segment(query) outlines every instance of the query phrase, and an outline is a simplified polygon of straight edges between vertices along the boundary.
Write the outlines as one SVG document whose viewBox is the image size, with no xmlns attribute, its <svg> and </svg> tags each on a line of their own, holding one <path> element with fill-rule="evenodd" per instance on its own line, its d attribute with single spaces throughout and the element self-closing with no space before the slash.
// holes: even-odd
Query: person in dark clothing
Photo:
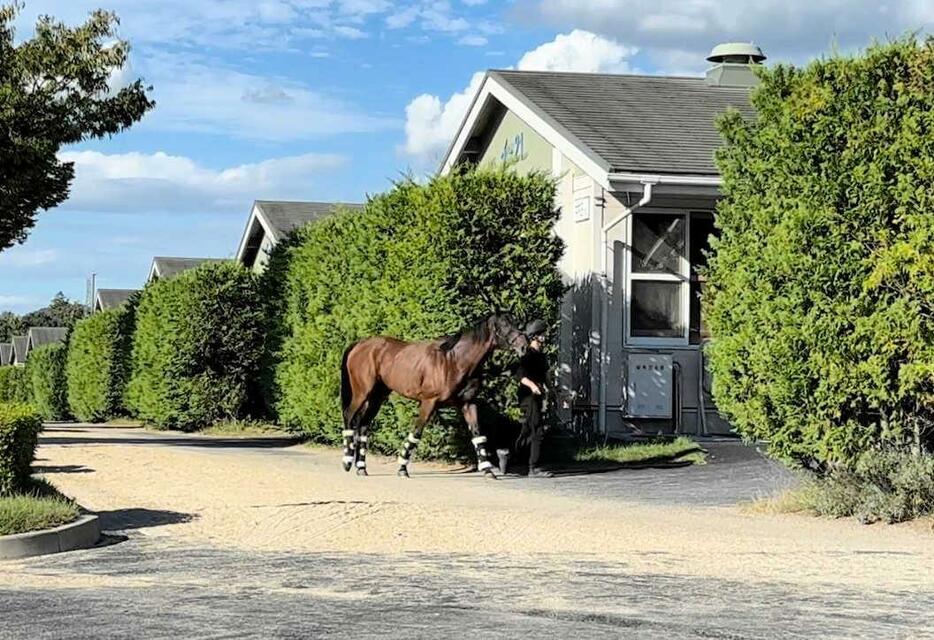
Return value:
<svg viewBox="0 0 934 640">
<path fill-rule="evenodd" d="M 516 451 L 529 448 L 529 477 L 552 477 L 551 473 L 542 469 L 538 466 L 544 434 L 543 406 L 547 390 L 546 382 L 548 377 L 549 367 L 547 359 L 542 351 L 546 326 L 540 321 L 534 321 L 526 327 L 525 332 L 529 342 L 529 348 L 516 367 L 515 375 L 519 382 L 518 402 L 523 414 L 521 431 L 516 442 Z M 506 460 L 501 455 L 501 471 L 505 474 Z"/>
</svg>

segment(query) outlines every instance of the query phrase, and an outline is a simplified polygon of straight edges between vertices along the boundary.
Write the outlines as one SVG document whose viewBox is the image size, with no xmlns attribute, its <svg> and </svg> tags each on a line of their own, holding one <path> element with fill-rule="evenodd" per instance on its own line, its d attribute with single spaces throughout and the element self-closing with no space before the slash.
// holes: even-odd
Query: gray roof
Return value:
<svg viewBox="0 0 934 640">
<path fill-rule="evenodd" d="M 12 337 L 12 341 L 14 356 L 14 362 L 20 364 L 25 363 L 27 354 L 28 337 L 24 335 L 25 336 L 16 336 Z"/>
<path fill-rule="evenodd" d="M 346 208 L 355 210 L 362 209 L 365 205 L 358 203 L 317 202 L 282 201 L 257 200 L 255 204 L 271 227 L 277 242 L 294 230 L 308 223 L 326 216 L 341 208 Z"/>
<path fill-rule="evenodd" d="M 184 271 L 195 268 L 203 263 L 214 262 L 225 262 L 225 259 L 213 258 L 198 258 L 176 257 L 168 257 L 158 256 L 153 258 L 153 266 L 157 274 L 161 278 L 170 278 Z"/>
<path fill-rule="evenodd" d="M 68 334 L 68 329 L 60 327 L 30 327 L 27 334 L 28 340 L 28 349 L 31 350 L 43 346 L 60 343 L 64 342 Z"/>
<path fill-rule="evenodd" d="M 12 343 L 0 343 L 0 366 L 4 366 L 12 364 Z"/>
<path fill-rule="evenodd" d="M 105 310 L 116 308 L 128 301 L 139 290 L 135 289 L 97 289 L 97 305 L 100 309 Z"/>
<path fill-rule="evenodd" d="M 733 106 L 748 117 L 753 117 L 754 111 L 749 101 L 749 88 L 710 86 L 701 78 L 548 72 L 504 71 L 489 72 L 553 123 L 564 129 L 609 165 L 611 172 L 718 175 L 713 156 L 722 141 L 715 125 L 715 118 Z"/>
</svg>

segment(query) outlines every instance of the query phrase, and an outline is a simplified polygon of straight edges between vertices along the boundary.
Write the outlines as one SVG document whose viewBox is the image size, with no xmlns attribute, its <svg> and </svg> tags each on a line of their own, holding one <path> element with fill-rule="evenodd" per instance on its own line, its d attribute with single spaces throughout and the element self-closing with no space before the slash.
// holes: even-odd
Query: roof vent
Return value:
<svg viewBox="0 0 934 640">
<path fill-rule="evenodd" d="M 753 43 L 724 43 L 713 48 L 707 60 L 715 64 L 706 72 L 706 81 L 708 85 L 726 87 L 752 87 L 758 85 L 758 79 L 753 71 L 753 67 L 761 64 L 766 58 L 761 49 Z"/>
</svg>

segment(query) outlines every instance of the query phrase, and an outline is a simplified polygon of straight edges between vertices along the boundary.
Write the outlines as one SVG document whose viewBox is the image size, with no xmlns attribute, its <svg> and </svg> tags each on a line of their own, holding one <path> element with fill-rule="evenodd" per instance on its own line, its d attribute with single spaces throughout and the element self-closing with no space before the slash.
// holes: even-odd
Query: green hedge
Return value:
<svg viewBox="0 0 934 640">
<path fill-rule="evenodd" d="M 410 340 L 428 339 L 451 333 L 495 311 L 510 313 L 522 321 L 537 317 L 555 325 L 564 288 L 556 265 L 564 247 L 552 231 L 559 213 L 554 209 L 555 187 L 551 178 L 541 175 L 522 176 L 507 170 L 480 170 L 435 178 L 425 185 L 408 180 L 368 202 L 364 211 L 338 214 L 312 224 L 273 252 L 261 287 L 271 299 L 271 317 L 280 321 L 270 329 L 275 367 L 271 395 L 280 420 L 290 428 L 301 429 L 318 441 L 337 443 L 342 428 L 339 398 L 339 372 L 342 353 L 352 342 L 370 335 L 387 334 Z M 397 449 L 414 416 L 414 403 L 393 396 L 378 418 L 370 446 L 386 452 Z M 463 452 L 467 440 L 461 417 L 445 410 L 426 434 L 418 453 L 438 457 L 454 457 Z M 499 408 L 514 405 L 515 388 L 507 372 L 491 377 L 483 398 L 488 406 Z M 509 355 L 499 353 L 491 368 L 501 370 Z"/>
<path fill-rule="evenodd" d="M 99 312 L 78 322 L 71 333 L 66 371 L 69 408 L 76 418 L 83 421 L 99 422 L 116 417 L 126 412 L 124 398 L 130 373 L 133 332 L 135 324 L 135 301 L 117 308 Z"/>
<path fill-rule="evenodd" d="M 67 384 L 65 370 L 68 351 L 67 343 L 41 346 L 30 351 L 26 366 L 26 374 L 31 392 L 32 404 L 44 420 L 67 420 L 70 416 L 67 399 Z"/>
<path fill-rule="evenodd" d="M 32 396 L 26 373 L 25 367 L 18 367 L 10 365 L 0 367 L 0 403 L 25 403 L 27 404 L 32 402 Z"/>
<path fill-rule="evenodd" d="M 781 65 L 764 70 L 760 87 L 752 96 L 758 119 L 747 122 L 733 112 L 720 123 L 727 144 L 718 157 L 726 195 L 716 219 L 722 238 L 713 244 L 705 296 L 707 319 L 714 338 L 709 351 L 717 405 L 746 437 L 768 440 L 771 452 L 785 460 L 822 470 L 855 464 L 861 453 L 877 446 L 930 448 L 934 423 L 934 158 L 934 43 L 908 39 L 873 47 L 855 57 L 836 56 L 814 62 L 802 69 Z"/>
<path fill-rule="evenodd" d="M 172 278 L 158 280 L 147 285 L 142 294 L 137 310 L 132 352 L 132 372 L 127 393 L 127 405 L 142 419 L 158 427 L 194 430 L 221 420 L 245 417 L 249 399 L 249 391 L 258 375 L 259 363 L 264 346 L 264 320 L 255 275 L 237 264 L 229 262 L 203 265 Z"/>
<path fill-rule="evenodd" d="M 0 403 L 0 496 L 8 496 L 23 489 L 29 479 L 38 439 L 38 435 L 41 428 L 41 418 L 33 408 L 27 405 L 12 403 Z"/>
</svg>

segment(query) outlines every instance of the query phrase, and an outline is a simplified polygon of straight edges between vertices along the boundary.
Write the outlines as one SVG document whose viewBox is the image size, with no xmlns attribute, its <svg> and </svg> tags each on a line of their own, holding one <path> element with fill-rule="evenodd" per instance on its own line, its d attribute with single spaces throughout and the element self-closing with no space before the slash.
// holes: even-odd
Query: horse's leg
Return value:
<svg viewBox="0 0 934 640">
<path fill-rule="evenodd" d="M 343 454 L 342 461 L 344 470 L 349 472 L 354 462 L 354 439 L 360 420 L 361 414 L 367 410 L 367 399 L 366 395 L 355 392 L 348 406 L 345 410 L 343 415 L 344 421 L 344 428 L 342 433 L 343 441 Z"/>
<path fill-rule="evenodd" d="M 430 420 L 435 410 L 436 404 L 436 400 L 423 400 L 420 406 L 418 417 L 416 419 L 413 431 L 409 433 L 398 458 L 399 468 L 398 475 L 402 477 L 409 477 L 408 468 L 411 456 L 420 440 L 424 427 Z"/>
<path fill-rule="evenodd" d="M 469 401 L 462 404 L 462 412 L 472 436 L 472 442 L 476 450 L 478 461 L 478 470 L 491 479 L 496 479 L 492 464 L 489 459 L 487 448 L 487 437 L 481 434 L 479 427 L 477 405 L 473 402 Z"/>
<path fill-rule="evenodd" d="M 378 413 L 382 405 L 389 395 L 389 390 L 385 387 L 381 385 L 377 385 L 366 401 L 365 406 L 362 412 L 362 416 L 357 426 L 356 449 L 356 463 L 357 475 L 364 476 L 368 475 L 366 468 L 366 457 L 368 446 L 368 430 L 370 425 Z"/>
</svg>

